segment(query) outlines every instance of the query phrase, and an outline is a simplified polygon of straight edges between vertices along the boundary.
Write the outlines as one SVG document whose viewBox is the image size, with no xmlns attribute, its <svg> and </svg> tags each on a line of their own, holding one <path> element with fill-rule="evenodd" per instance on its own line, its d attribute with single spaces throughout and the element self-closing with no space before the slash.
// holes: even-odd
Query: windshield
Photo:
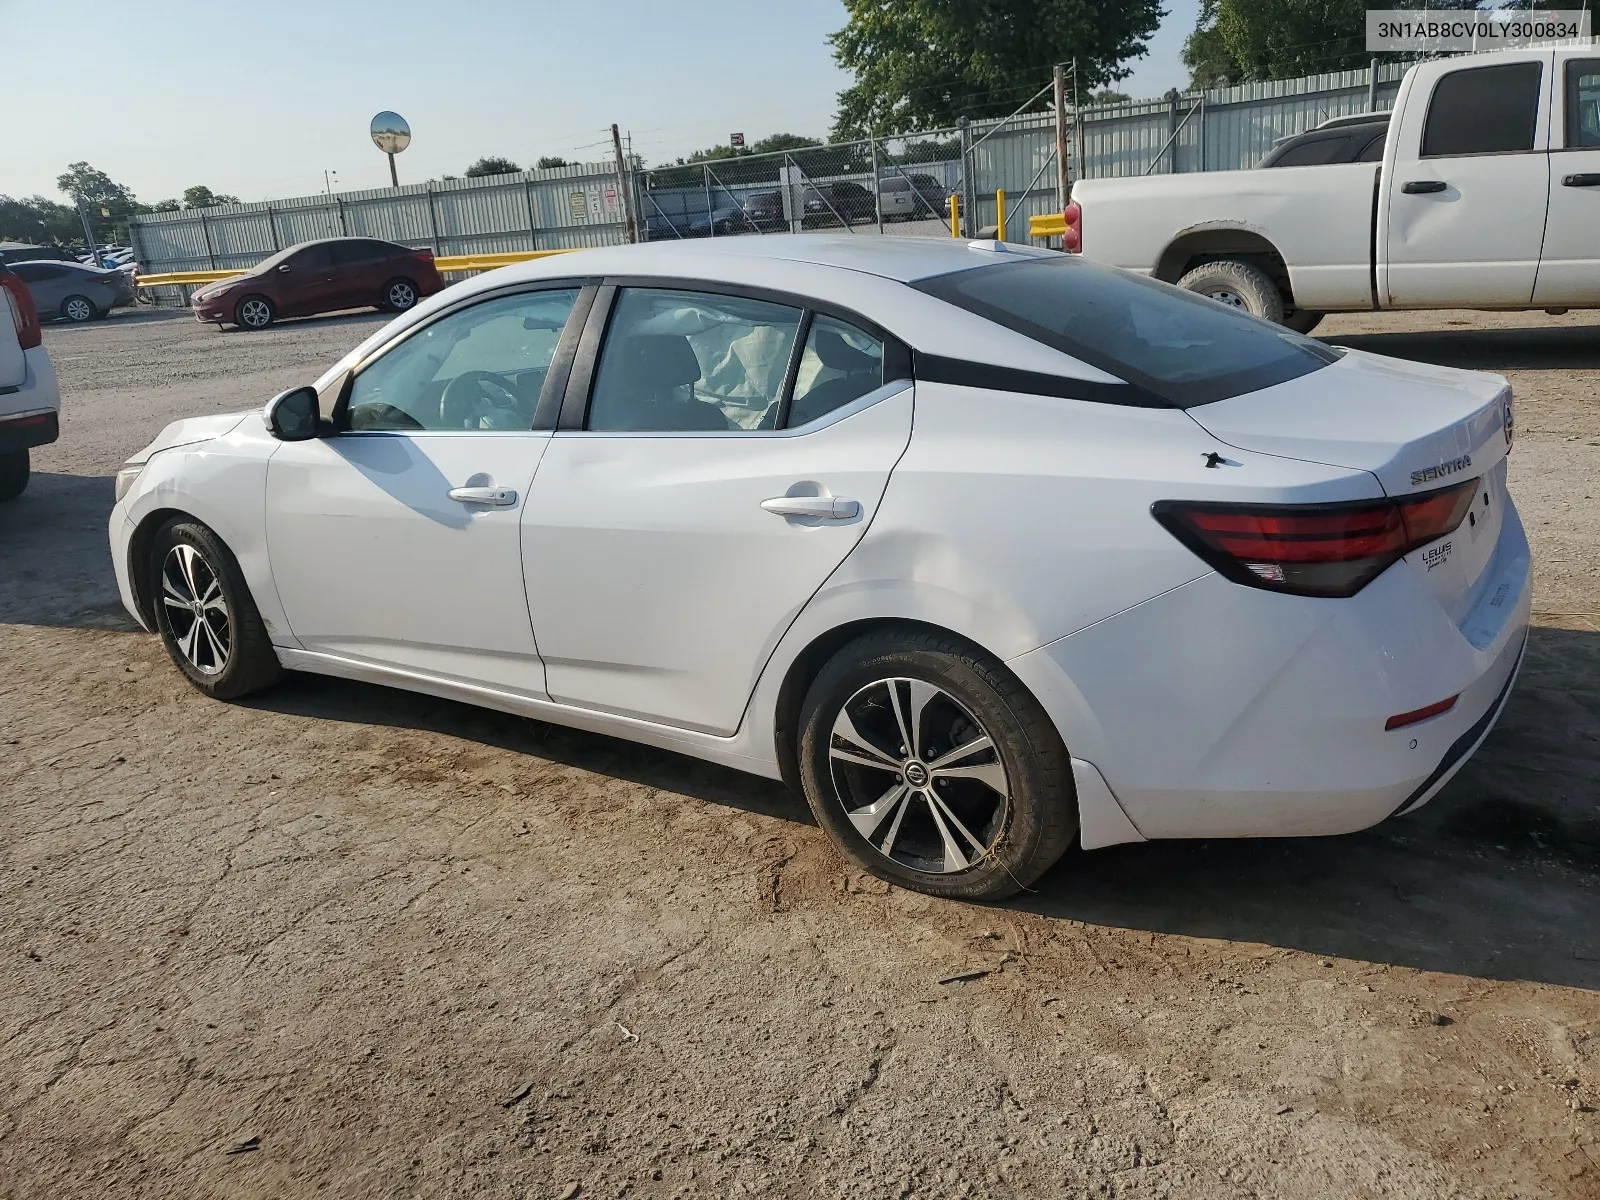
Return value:
<svg viewBox="0 0 1600 1200">
<path fill-rule="evenodd" d="M 1143 395 L 1129 401 L 1186 408 L 1253 391 L 1308 374 L 1336 360 L 1336 353 L 1322 344 L 1196 294 L 1125 271 L 1062 255 L 1008 264 L 978 267 L 928 279 L 914 285 L 924 292 L 1043 343 L 1126 381 Z"/>
</svg>

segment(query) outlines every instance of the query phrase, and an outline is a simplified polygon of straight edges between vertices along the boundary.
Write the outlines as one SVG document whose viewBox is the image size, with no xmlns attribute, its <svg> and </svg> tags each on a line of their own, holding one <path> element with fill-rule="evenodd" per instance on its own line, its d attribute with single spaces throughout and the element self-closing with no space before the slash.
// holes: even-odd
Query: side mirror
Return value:
<svg viewBox="0 0 1600 1200">
<path fill-rule="evenodd" d="M 266 407 L 264 416 L 269 430 L 275 438 L 286 442 L 316 439 L 320 434 L 320 412 L 318 394 L 311 386 L 303 386 L 282 392 L 271 400 Z"/>
</svg>

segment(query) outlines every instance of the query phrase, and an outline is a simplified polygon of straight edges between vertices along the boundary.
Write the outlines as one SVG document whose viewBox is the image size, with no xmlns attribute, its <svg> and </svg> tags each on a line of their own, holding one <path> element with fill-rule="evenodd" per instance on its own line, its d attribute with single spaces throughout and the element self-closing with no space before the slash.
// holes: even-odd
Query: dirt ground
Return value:
<svg viewBox="0 0 1600 1200">
<path fill-rule="evenodd" d="M 364 315 L 287 324 L 262 334 L 221 333 L 178 314 L 141 314 L 45 334 L 67 398 L 62 441 L 37 454 L 34 486 L 0 520 L 0 1197 L 728 1197 L 1600 1197 L 1600 504 L 1600 316 L 1428 314 L 1330 319 L 1319 334 L 1351 346 L 1508 373 L 1519 395 L 1512 482 L 1535 546 L 1538 616 L 1521 682 L 1502 722 L 1475 760 L 1422 812 L 1359 835 L 1325 840 L 1167 843 L 1070 853 L 1030 896 L 996 907 L 947 903 L 893 890 L 844 866 L 796 797 L 773 785 L 662 752 L 376 687 L 304 676 L 238 706 L 210 702 L 191 689 L 117 606 L 103 528 L 117 465 L 173 417 L 244 408 L 311 377 L 380 319 Z"/>
</svg>

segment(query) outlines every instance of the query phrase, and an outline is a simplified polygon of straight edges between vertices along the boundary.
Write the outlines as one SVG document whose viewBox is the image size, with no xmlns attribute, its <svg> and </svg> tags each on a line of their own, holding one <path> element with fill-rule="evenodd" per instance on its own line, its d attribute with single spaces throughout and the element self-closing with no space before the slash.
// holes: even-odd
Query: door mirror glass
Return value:
<svg viewBox="0 0 1600 1200">
<path fill-rule="evenodd" d="M 320 414 L 318 394 L 311 386 L 304 386 L 283 392 L 270 401 L 265 412 L 266 423 L 274 437 L 283 441 L 311 440 L 319 436 L 319 422 Z"/>
</svg>

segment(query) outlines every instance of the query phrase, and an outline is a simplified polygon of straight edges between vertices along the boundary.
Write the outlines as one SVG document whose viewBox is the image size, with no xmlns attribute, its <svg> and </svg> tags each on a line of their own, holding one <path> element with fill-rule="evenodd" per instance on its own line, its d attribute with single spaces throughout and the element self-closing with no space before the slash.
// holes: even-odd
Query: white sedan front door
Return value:
<svg viewBox="0 0 1600 1200">
<path fill-rule="evenodd" d="M 294 638 L 311 651 L 541 698 L 547 691 L 529 617 L 521 561 L 520 526 L 529 488 L 550 435 L 529 429 L 553 354 L 578 293 L 571 288 L 520 293 L 486 300 L 424 326 L 361 366 L 351 383 L 341 433 L 312 441 L 284 443 L 269 462 L 266 530 L 273 577 Z"/>
<path fill-rule="evenodd" d="M 539 467 L 523 521 L 527 590 L 552 700 L 726 736 L 735 731 L 761 669 L 790 623 L 864 534 L 910 436 L 913 394 L 909 382 L 886 377 L 883 339 L 840 321 L 761 299 L 640 287 L 618 292 L 583 429 L 557 430 Z"/>
</svg>

